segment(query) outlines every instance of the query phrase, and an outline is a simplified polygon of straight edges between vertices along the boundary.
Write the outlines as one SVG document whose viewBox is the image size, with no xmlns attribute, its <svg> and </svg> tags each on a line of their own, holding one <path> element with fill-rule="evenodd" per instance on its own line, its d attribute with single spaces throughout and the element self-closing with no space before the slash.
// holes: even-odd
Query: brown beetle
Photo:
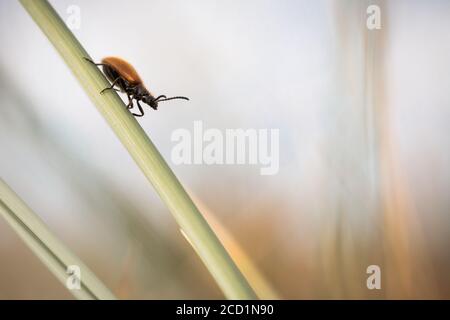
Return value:
<svg viewBox="0 0 450 320">
<path fill-rule="evenodd" d="M 161 95 L 155 98 L 145 87 L 141 79 L 133 66 L 123 59 L 116 57 L 107 57 L 102 59 L 101 63 L 97 63 L 87 58 L 83 58 L 86 60 L 97 66 L 102 66 L 105 75 L 111 83 L 111 86 L 104 89 L 100 92 L 102 93 L 107 90 L 114 90 L 126 93 L 129 101 L 126 109 L 130 109 L 134 107 L 133 103 L 133 99 L 136 100 L 137 105 L 141 114 L 132 113 L 135 117 L 140 117 L 144 115 L 143 109 L 139 102 L 141 101 L 147 104 L 156 111 L 159 102 L 177 99 L 190 100 L 186 97 L 178 96 L 168 98 L 164 95 Z M 114 88 L 115 86 L 119 87 L 119 90 Z"/>
</svg>

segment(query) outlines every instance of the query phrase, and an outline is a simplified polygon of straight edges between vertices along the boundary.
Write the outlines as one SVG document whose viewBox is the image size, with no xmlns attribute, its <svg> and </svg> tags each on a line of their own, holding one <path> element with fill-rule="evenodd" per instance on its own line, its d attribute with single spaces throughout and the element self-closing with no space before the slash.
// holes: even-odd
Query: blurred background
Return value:
<svg viewBox="0 0 450 320">
<path fill-rule="evenodd" d="M 216 230 L 243 272 L 264 298 L 303 299 L 329 298 L 410 299 L 450 298 L 450 156 L 450 72 L 450 1 L 411 0 L 383 1 L 338 0 L 162 1 L 51 0 L 62 19 L 70 19 L 74 5 L 80 10 L 80 26 L 72 31 L 96 62 L 109 55 L 120 56 L 134 64 L 148 88 L 156 94 L 190 96 L 191 102 L 168 102 L 138 120 Z M 170 213 L 79 85 L 53 47 L 17 1 L 0 1 L 0 175 L 67 246 L 121 299 L 206 299 L 223 297 L 215 282 L 180 232 Z M 195 120 L 201 120 L 206 128 L 280 129 L 280 169 L 277 175 L 261 176 L 257 165 L 175 165 L 169 161 L 173 145 L 170 133 L 179 128 L 192 129 Z M 0 299 L 73 299 L 69 293 L 23 243 L 4 220 L 0 219 Z M 381 8 L 381 30 L 368 30 L 366 7 L 374 4 Z M 366 285 L 368 265 L 381 267 L 381 290 L 369 290 Z"/>
</svg>

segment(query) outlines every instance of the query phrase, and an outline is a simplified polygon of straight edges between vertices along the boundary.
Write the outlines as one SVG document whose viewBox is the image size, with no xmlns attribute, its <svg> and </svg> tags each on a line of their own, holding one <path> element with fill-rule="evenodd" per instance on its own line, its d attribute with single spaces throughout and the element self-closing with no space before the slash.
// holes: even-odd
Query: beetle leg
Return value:
<svg viewBox="0 0 450 320">
<path fill-rule="evenodd" d="M 117 92 L 120 92 L 121 90 L 114 88 L 113 88 L 115 84 L 119 79 L 119 78 L 114 81 L 112 86 L 104 89 L 100 92 L 102 93 L 106 90 L 113 89 Z M 85 57 L 84 58 L 85 60 L 95 65 L 96 66 L 107 66 L 107 64 L 101 63 L 96 63 L 90 59 Z"/>
<path fill-rule="evenodd" d="M 112 82 L 111 86 L 104 89 L 99 93 L 103 94 L 105 92 L 103 91 L 114 89 L 115 91 L 114 87 L 116 84 L 121 78 L 119 77 L 117 78 Z"/>
<path fill-rule="evenodd" d="M 132 113 L 135 117 L 140 117 L 144 116 L 144 112 L 142 106 L 140 105 L 138 100 L 136 100 L 137 105 L 141 113 L 142 114 L 138 114 Z"/>
<path fill-rule="evenodd" d="M 103 66 L 107 64 L 101 63 L 96 63 L 90 59 L 85 57 L 84 58 L 85 60 L 97 66 Z"/>
<path fill-rule="evenodd" d="M 128 94 L 127 95 L 129 101 L 126 107 L 128 108 L 126 109 L 130 109 L 134 107 L 133 105 L 133 101 L 131 96 Z"/>
</svg>

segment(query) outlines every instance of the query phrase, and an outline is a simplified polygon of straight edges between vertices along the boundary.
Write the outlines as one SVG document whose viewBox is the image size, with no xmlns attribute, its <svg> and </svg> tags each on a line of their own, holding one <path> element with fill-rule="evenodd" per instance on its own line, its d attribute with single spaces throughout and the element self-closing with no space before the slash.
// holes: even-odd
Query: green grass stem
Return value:
<svg viewBox="0 0 450 320">
<path fill-rule="evenodd" d="M 0 180 L 0 214 L 32 251 L 46 266 L 65 286 L 70 276 L 67 272 L 69 266 L 77 266 L 80 270 L 80 288 L 69 290 L 77 299 L 95 299 L 108 300 L 115 299 L 114 295 L 108 289 L 83 263 L 80 259 L 70 252 L 51 232 L 44 223 L 19 197 L 1 178 Z"/>
<path fill-rule="evenodd" d="M 155 146 L 136 120 L 126 109 L 125 105 L 117 94 L 111 90 L 103 95 L 99 92 L 110 84 L 97 68 L 82 58 L 90 57 L 63 21 L 47 1 L 43 0 L 19 0 L 62 57 L 102 115 L 150 182 L 173 215 L 183 232 L 190 241 L 203 262 L 227 298 L 232 299 L 253 299 L 257 297 L 217 237 Z"/>
</svg>

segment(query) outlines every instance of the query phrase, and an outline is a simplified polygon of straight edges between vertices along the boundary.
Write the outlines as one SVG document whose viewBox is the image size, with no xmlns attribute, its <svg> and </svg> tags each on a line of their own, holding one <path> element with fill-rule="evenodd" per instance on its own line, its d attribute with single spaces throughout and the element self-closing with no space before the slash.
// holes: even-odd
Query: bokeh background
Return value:
<svg viewBox="0 0 450 320">
<path fill-rule="evenodd" d="M 240 1 L 177 0 L 129 1 L 60 0 L 51 2 L 64 20 L 69 18 L 68 8 L 74 5 L 80 8 L 81 25 L 73 31 L 95 61 L 110 55 L 122 56 L 135 66 L 151 91 L 157 94 L 187 95 L 191 102 L 169 102 L 138 120 L 169 162 L 172 148 L 171 133 L 178 128 L 192 129 L 194 120 L 202 120 L 206 128 L 280 129 L 280 173 L 261 177 L 258 165 L 170 165 L 216 229 L 241 269 L 268 298 L 345 298 L 391 299 L 396 298 L 450 298 L 450 144 L 450 2 L 417 0 L 376 1 L 342 0 L 338 1 L 264 0 Z M 221 292 L 176 225 L 172 217 L 51 45 L 17 1 L 1 0 L 0 5 L 0 175 L 48 225 L 55 234 L 89 266 L 120 299 L 222 298 Z M 0 299 L 72 299 L 71 295 L 22 242 L 4 220 L 0 219 Z M 382 275 L 382 290 L 366 289 L 366 267 L 379 264 Z M 371 4 L 381 6 L 381 30 L 366 29 L 367 7 Z"/>
</svg>

